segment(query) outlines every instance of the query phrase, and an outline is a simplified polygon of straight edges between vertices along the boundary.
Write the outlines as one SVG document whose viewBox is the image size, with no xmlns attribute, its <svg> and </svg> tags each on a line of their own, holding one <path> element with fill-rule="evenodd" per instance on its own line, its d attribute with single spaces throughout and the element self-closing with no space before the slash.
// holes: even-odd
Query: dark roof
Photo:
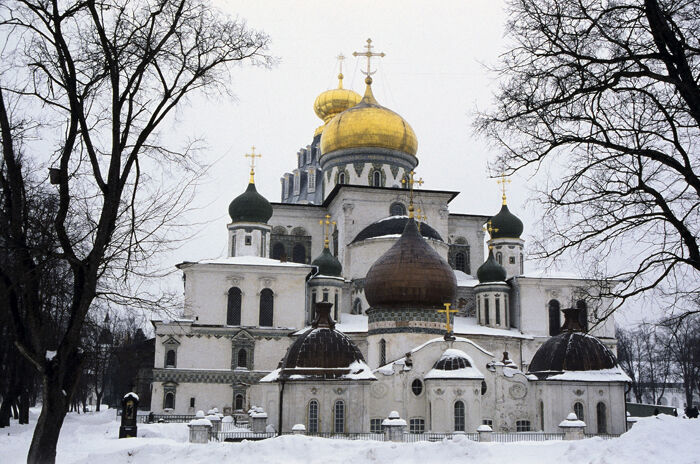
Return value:
<svg viewBox="0 0 700 464">
<path fill-rule="evenodd" d="M 255 187 L 255 184 L 251 182 L 244 193 L 235 198 L 229 205 L 229 212 L 232 222 L 248 222 L 267 223 L 273 213 L 272 207 L 268 200 L 258 193 Z"/>
<path fill-rule="evenodd" d="M 449 371 L 467 368 L 472 367 L 468 359 L 463 356 L 451 353 L 446 353 L 434 364 L 433 368 L 439 370 Z"/>
<path fill-rule="evenodd" d="M 541 379 L 567 371 L 586 371 L 608 369 L 615 367 L 618 363 L 613 353 L 596 337 L 583 333 L 579 322 L 579 314 L 581 310 L 577 308 L 569 308 L 564 310 L 565 320 L 563 327 L 564 332 L 547 340 L 536 352 L 529 366 L 529 372 L 534 374 Z"/>
<path fill-rule="evenodd" d="M 408 216 L 394 216 L 379 220 L 369 225 L 359 232 L 355 238 L 351 243 L 354 243 L 371 238 L 389 235 L 398 235 L 402 234 L 408 220 Z M 423 237 L 443 241 L 443 240 L 437 231 L 426 223 L 421 223 L 420 228 L 420 233 Z"/>
<path fill-rule="evenodd" d="M 495 229 L 490 238 L 519 238 L 523 231 L 523 224 L 521 220 L 509 211 L 508 207 L 504 204 L 498 214 L 492 217 L 491 218 L 491 226 Z"/>
<path fill-rule="evenodd" d="M 507 274 L 506 269 L 496 261 L 493 255 L 493 251 L 490 249 L 488 258 L 477 270 L 477 277 L 480 283 L 495 282 L 501 282 L 506 280 Z"/>
<path fill-rule="evenodd" d="M 341 276 L 342 270 L 342 265 L 336 257 L 332 255 L 327 247 L 324 248 L 320 256 L 314 259 L 311 264 L 318 267 L 318 274 L 324 276 L 334 276 L 336 277 Z"/>
<path fill-rule="evenodd" d="M 456 281 L 454 272 L 447 262 L 435 251 L 419 233 L 414 218 L 409 218 L 401 236 L 370 268 L 365 279 L 365 295 L 370 307 L 427 308 L 432 309 L 442 307 L 444 303 L 453 301 L 456 291 Z"/>
<path fill-rule="evenodd" d="M 302 375 L 318 378 L 334 378 L 349 373 L 349 366 L 356 361 L 364 361 L 362 354 L 355 344 L 343 333 L 335 330 L 335 324 L 330 315 L 330 310 L 333 305 L 328 302 L 315 302 L 316 317 L 311 328 L 297 338 L 292 344 L 280 364 L 282 378 L 288 377 L 292 375 Z"/>
</svg>

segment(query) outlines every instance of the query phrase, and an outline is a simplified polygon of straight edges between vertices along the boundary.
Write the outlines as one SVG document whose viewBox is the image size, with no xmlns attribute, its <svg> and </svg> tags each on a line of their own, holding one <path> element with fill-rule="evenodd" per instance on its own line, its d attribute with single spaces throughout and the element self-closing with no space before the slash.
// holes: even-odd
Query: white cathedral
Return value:
<svg viewBox="0 0 700 464">
<path fill-rule="evenodd" d="M 247 189 L 229 204 L 228 256 L 177 265 L 183 273 L 185 300 L 182 316 L 173 320 L 154 320 L 156 341 L 151 410 L 157 413 L 187 414 L 216 407 L 227 414 L 241 413 L 256 404 L 268 413 L 269 423 L 282 433 L 304 423 L 308 432 L 376 432 L 392 410 L 407 420 L 410 433 L 472 431 L 484 423 L 497 431 L 558 431 L 558 425 L 572 410 L 587 424 L 586 433 L 623 433 L 626 429 L 624 393 L 628 379 L 615 360 L 614 320 L 592 325 L 590 309 L 607 304 L 593 294 L 594 280 L 524 272 L 523 223 L 507 209 L 505 191 L 500 211 L 492 217 L 451 212 L 449 206 L 459 192 L 416 189 L 413 172 L 419 162 L 417 137 L 407 121 L 375 100 L 368 74 L 364 96 L 342 87 L 342 72 L 338 88 L 319 94 L 313 108 L 324 123 L 316 129 L 311 145 L 298 152 L 297 169 L 283 175 L 281 201 L 273 204 L 256 192 L 253 169 Z M 372 55 L 370 42 L 363 56 Z M 484 240 L 490 251 L 485 258 Z"/>
</svg>

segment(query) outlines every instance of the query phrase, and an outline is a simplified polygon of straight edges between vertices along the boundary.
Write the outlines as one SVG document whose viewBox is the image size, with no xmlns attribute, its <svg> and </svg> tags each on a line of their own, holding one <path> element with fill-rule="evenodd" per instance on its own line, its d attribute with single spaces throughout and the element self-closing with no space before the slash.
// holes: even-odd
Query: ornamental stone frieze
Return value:
<svg viewBox="0 0 700 464">
<path fill-rule="evenodd" d="M 166 368 L 168 369 L 157 368 L 153 370 L 153 382 L 198 383 L 225 384 L 248 384 L 255 383 L 270 372 L 264 371 L 250 371 L 236 370 L 227 371 L 175 369 Z"/>
</svg>

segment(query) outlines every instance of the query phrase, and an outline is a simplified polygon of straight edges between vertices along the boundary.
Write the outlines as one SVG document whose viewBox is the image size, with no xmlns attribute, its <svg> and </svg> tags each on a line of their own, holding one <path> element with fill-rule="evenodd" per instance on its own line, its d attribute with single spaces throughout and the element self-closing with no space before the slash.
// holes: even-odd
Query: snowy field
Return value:
<svg viewBox="0 0 700 464">
<path fill-rule="evenodd" d="M 57 462 L 102 464 L 121 463 L 209 463 L 226 462 L 263 464 L 268 463 L 403 463 L 475 463 L 562 464 L 635 464 L 646 463 L 681 464 L 700 463 L 700 420 L 686 420 L 665 416 L 641 419 L 630 432 L 617 439 L 607 440 L 596 438 L 573 442 L 523 443 L 502 444 L 473 442 L 465 439 L 435 443 L 422 443 L 402 444 L 379 442 L 336 440 L 298 436 L 287 436 L 258 442 L 195 444 L 187 444 L 188 430 L 186 424 L 140 424 L 138 430 L 139 438 L 117 440 L 119 426 L 113 409 L 99 413 L 68 414 L 59 442 Z M 9 428 L 0 429 L 0 463 L 9 464 L 25 462 L 33 428 L 33 424 L 22 426 L 14 424 Z M 37 411 L 32 411 L 31 422 L 36 421 Z"/>
</svg>

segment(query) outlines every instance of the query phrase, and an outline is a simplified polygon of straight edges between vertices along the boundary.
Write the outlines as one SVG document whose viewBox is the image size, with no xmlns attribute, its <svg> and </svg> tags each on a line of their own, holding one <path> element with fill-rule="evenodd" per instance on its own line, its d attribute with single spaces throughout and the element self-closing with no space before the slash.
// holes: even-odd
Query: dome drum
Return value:
<svg viewBox="0 0 700 464">
<path fill-rule="evenodd" d="M 380 164 L 397 167 L 407 172 L 415 169 L 418 164 L 417 158 L 399 151 L 383 148 L 369 147 L 359 147 L 340 150 L 327 155 L 322 156 L 319 161 L 320 166 L 324 173 L 331 171 L 335 167 L 340 167 L 352 165 L 358 163 Z"/>
</svg>

